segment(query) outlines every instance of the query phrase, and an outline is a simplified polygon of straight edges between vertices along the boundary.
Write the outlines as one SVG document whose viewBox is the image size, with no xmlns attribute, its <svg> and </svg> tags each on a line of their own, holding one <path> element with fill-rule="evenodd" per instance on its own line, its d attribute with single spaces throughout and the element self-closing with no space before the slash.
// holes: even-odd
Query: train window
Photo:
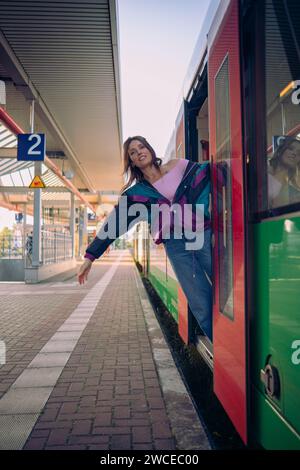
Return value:
<svg viewBox="0 0 300 470">
<path fill-rule="evenodd" d="M 271 209 L 289 205 L 300 202 L 300 58 L 300 11 L 298 1 L 266 0 L 265 5 L 265 78 L 266 108 L 267 169 L 268 174 L 266 180 L 268 199 L 266 208 Z"/>
<path fill-rule="evenodd" d="M 233 320 L 233 275 L 232 230 L 232 220 L 231 195 L 232 191 L 231 170 L 231 146 L 230 123 L 229 77 L 228 56 L 223 63 L 215 79 L 216 139 L 216 149 L 217 187 L 218 233 L 219 269 L 219 311 Z"/>
</svg>

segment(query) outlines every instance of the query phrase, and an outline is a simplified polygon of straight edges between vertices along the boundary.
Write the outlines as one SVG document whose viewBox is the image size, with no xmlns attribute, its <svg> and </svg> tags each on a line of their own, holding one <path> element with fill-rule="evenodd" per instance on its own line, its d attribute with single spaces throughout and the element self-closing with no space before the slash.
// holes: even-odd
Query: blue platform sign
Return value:
<svg viewBox="0 0 300 470">
<path fill-rule="evenodd" d="M 18 143 L 17 156 L 17 160 L 24 161 L 44 161 L 45 155 L 45 134 L 18 134 Z"/>
</svg>

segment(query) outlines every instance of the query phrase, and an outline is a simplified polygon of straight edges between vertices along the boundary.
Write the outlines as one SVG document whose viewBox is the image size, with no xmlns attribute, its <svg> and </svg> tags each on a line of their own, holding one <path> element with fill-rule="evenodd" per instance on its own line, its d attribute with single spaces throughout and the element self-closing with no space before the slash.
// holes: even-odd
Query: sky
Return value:
<svg viewBox="0 0 300 470">
<path fill-rule="evenodd" d="M 163 157 L 172 133 L 178 111 L 178 99 L 181 95 L 183 82 L 210 0 L 118 0 L 119 10 L 119 31 L 120 51 L 123 140 L 132 135 L 143 135 L 154 148 L 158 156 Z"/>
<path fill-rule="evenodd" d="M 163 158 L 173 130 L 178 110 L 178 100 L 182 93 L 182 87 L 184 79 L 210 0 L 118 0 L 120 57 L 122 124 L 123 140 L 132 135 L 143 135 L 153 147 L 159 157 Z M 0 230 L 5 226 L 12 227 L 15 221 L 15 217 L 13 212 L 0 208 Z"/>
<path fill-rule="evenodd" d="M 12 211 L 10 211 L 0 207 L 0 230 L 1 230 L 5 227 L 7 227 L 12 228 L 12 227 L 15 222 L 15 213 Z"/>
</svg>

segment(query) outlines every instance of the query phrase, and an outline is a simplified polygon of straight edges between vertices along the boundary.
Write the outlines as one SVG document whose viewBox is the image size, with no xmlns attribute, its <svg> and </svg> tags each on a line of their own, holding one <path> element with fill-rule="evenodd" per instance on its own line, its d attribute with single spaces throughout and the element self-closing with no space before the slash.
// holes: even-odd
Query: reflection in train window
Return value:
<svg viewBox="0 0 300 470">
<path fill-rule="evenodd" d="M 284 2 L 280 0 L 266 0 L 265 55 L 266 105 L 267 152 L 268 164 L 268 177 L 266 183 L 268 187 L 268 208 L 274 208 L 289 205 L 300 201 L 300 107 L 299 102 L 300 95 L 299 91 L 300 69 L 300 59 L 299 55 L 300 45 L 300 18 L 299 9 L 296 5 L 297 2 Z"/>
<path fill-rule="evenodd" d="M 216 130 L 217 192 L 218 228 L 219 287 L 219 310 L 225 315 L 232 319 L 234 318 L 233 293 L 233 241 L 232 218 L 232 187 L 231 164 L 231 146 L 230 123 L 229 75 L 229 68 L 228 57 L 226 57 L 215 79 Z"/>
</svg>

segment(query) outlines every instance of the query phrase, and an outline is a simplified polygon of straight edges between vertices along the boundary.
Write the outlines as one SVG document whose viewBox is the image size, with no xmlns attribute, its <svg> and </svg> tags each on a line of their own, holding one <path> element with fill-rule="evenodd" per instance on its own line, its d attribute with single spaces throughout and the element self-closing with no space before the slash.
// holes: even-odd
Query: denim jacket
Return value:
<svg viewBox="0 0 300 470">
<path fill-rule="evenodd" d="M 127 196 L 127 208 L 130 213 L 130 206 L 136 203 L 142 203 L 146 208 L 144 220 L 151 224 L 151 205 L 154 204 L 160 205 L 165 204 L 171 206 L 176 203 L 180 205 L 191 204 L 192 211 L 194 216 L 197 204 L 204 204 L 204 230 L 210 227 L 209 199 L 210 191 L 210 166 L 209 162 L 199 163 L 189 161 L 182 179 L 176 191 L 172 202 L 157 191 L 148 181 L 144 180 L 135 184 L 122 193 L 121 196 Z M 110 244 L 133 227 L 135 221 L 140 222 L 141 218 L 134 215 L 129 215 L 126 211 L 126 220 L 120 225 L 119 220 L 120 200 L 109 215 L 97 235 L 87 248 L 85 257 L 92 261 L 102 255 Z M 114 236 L 106 236 L 107 229 L 112 220 L 115 225 L 115 231 Z M 156 244 L 163 243 L 163 238 L 161 232 L 155 241 Z M 171 229 L 174 228 L 171 221 Z"/>
</svg>

